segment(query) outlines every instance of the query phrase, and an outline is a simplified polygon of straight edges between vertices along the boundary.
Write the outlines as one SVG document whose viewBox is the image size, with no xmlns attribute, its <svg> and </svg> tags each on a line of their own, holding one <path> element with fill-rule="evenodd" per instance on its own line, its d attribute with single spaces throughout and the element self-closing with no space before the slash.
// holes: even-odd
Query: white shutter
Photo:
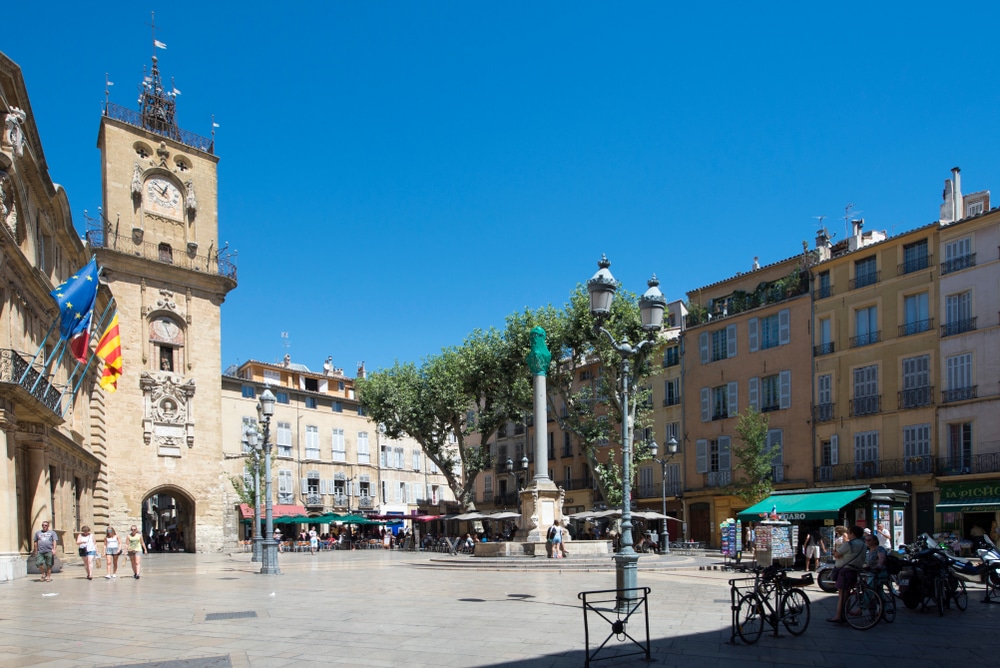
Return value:
<svg viewBox="0 0 1000 668">
<path fill-rule="evenodd" d="M 710 363 L 709 334 L 706 332 L 702 332 L 699 336 L 700 361 L 702 365 Z"/>
<path fill-rule="evenodd" d="M 711 392 L 709 388 L 701 388 L 701 421 L 706 422 L 711 421 Z"/>
<path fill-rule="evenodd" d="M 758 377 L 751 377 L 748 383 L 749 405 L 753 410 L 759 410 L 759 402 L 758 395 L 759 381 Z"/>
<path fill-rule="evenodd" d="M 778 330 L 779 345 L 784 345 L 790 343 L 790 309 L 781 309 L 778 314 L 778 318 L 779 326 Z"/>
<path fill-rule="evenodd" d="M 698 439 L 696 442 L 696 473 L 706 473 L 708 470 L 708 443 L 706 439 Z"/>
<path fill-rule="evenodd" d="M 732 417 L 738 415 L 739 411 L 738 406 L 738 384 L 736 381 L 728 382 L 727 393 L 728 394 L 727 401 L 727 416 Z"/>
<path fill-rule="evenodd" d="M 751 318 L 748 322 L 748 328 L 749 348 L 750 352 L 756 352 L 759 346 L 758 339 L 758 318 Z"/>
<path fill-rule="evenodd" d="M 304 495 L 308 493 L 308 480 L 304 478 L 300 479 L 300 485 L 301 493 Z"/>
<path fill-rule="evenodd" d="M 786 370 L 779 373 L 779 384 L 780 408 L 785 409 L 790 408 L 791 402 L 791 391 L 790 370 Z"/>
<path fill-rule="evenodd" d="M 353 484 L 353 493 L 355 497 L 359 497 L 361 496 L 360 489 L 360 485 L 359 481 L 354 481 Z"/>
<path fill-rule="evenodd" d="M 320 379 L 319 384 L 319 393 L 328 393 L 328 379 Z"/>
<path fill-rule="evenodd" d="M 305 377 L 300 375 L 299 378 L 299 389 L 304 390 L 306 389 L 306 381 Z"/>
<path fill-rule="evenodd" d="M 726 328 L 727 344 L 727 357 L 730 358 L 736 357 L 737 353 L 737 329 L 735 324 L 731 324 Z"/>
<path fill-rule="evenodd" d="M 836 434 L 830 436 L 830 459 L 831 465 L 837 465 L 839 458 L 839 436 Z"/>
<path fill-rule="evenodd" d="M 731 466 L 730 445 L 730 437 L 726 436 L 720 436 L 718 440 L 719 458 L 719 471 L 729 471 Z"/>
</svg>

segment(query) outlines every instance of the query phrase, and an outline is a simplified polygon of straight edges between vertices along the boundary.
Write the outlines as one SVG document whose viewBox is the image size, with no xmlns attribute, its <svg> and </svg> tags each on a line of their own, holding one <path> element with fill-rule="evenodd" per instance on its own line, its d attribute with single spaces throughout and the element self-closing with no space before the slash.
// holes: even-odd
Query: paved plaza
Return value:
<svg viewBox="0 0 1000 668">
<path fill-rule="evenodd" d="M 259 576 L 248 555 L 148 555 L 141 580 L 134 580 L 124 565 L 117 580 L 85 580 L 81 565 L 71 563 L 49 583 L 38 582 L 34 576 L 0 585 L 0 668 L 19 666 L 156 666 L 173 668 L 297 666 L 315 664 L 363 666 L 524 666 L 542 668 L 584 665 L 584 618 L 577 592 L 613 588 L 612 571 L 437 569 L 425 554 L 378 551 L 281 554 L 282 576 Z M 765 634 L 757 645 L 730 644 L 729 572 L 698 570 L 696 557 L 667 556 L 676 570 L 639 571 L 639 585 L 651 587 L 649 624 L 654 666 L 724 666 L 738 661 L 767 665 L 826 666 L 899 665 L 959 667 L 989 665 L 1000 651 L 1000 605 L 981 604 L 983 590 L 972 588 L 967 612 L 921 613 L 900 608 L 896 623 L 861 632 L 824 622 L 831 613 L 835 597 L 811 586 L 812 622 L 804 635 L 775 637 Z M 610 648 L 598 655 L 594 666 L 647 666 L 642 657 L 614 658 Z M 594 622 L 592 638 L 603 642 L 609 629 Z M 642 637 L 642 623 L 633 623 L 627 630 Z M 612 639 L 609 648 L 625 647 Z"/>
</svg>

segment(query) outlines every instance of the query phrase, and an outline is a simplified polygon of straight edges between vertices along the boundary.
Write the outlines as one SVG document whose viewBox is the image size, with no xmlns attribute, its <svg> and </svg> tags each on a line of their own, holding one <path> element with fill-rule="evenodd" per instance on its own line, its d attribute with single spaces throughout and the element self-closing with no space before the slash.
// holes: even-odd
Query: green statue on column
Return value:
<svg viewBox="0 0 1000 668">
<path fill-rule="evenodd" d="M 526 360 L 527 365 L 534 376 L 547 376 L 547 372 L 551 361 L 551 355 L 546 344 L 546 332 L 542 327 L 536 326 L 530 331 L 531 348 Z"/>
</svg>

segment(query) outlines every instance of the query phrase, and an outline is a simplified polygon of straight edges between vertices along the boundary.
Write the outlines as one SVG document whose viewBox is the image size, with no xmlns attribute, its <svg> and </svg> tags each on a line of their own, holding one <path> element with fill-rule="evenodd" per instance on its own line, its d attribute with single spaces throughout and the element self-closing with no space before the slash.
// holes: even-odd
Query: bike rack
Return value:
<svg viewBox="0 0 1000 668">
<path fill-rule="evenodd" d="M 652 661 L 650 649 L 648 605 L 649 587 L 617 589 L 580 592 L 577 598 L 583 602 L 586 655 L 584 666 L 588 668 L 591 662 L 642 654 L 647 662 Z M 590 634 L 588 612 L 595 613 L 597 617 L 607 622 L 610 626 L 610 633 L 592 653 L 590 649 Z M 638 649 L 622 654 L 616 654 L 597 659 L 598 655 L 614 636 L 620 642 L 630 641 Z M 645 643 L 640 642 L 627 631 L 627 625 L 632 616 L 641 608 L 645 627 Z"/>
</svg>

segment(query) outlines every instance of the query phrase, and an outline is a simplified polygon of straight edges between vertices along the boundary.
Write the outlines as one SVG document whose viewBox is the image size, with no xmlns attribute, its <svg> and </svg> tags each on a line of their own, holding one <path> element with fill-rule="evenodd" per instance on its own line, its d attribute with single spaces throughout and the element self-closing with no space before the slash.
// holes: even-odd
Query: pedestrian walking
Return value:
<svg viewBox="0 0 1000 668">
<path fill-rule="evenodd" d="M 55 532 L 50 530 L 50 523 L 44 520 L 41 525 L 41 530 L 35 532 L 33 543 L 33 552 L 36 556 L 36 564 L 41 575 L 40 582 L 52 581 L 51 575 L 54 563 L 54 548 L 58 542 L 58 538 Z"/>
<path fill-rule="evenodd" d="M 122 552 L 120 539 L 113 527 L 109 526 L 106 530 L 105 543 L 105 556 L 107 573 L 105 579 L 117 578 L 118 561 Z"/>
<path fill-rule="evenodd" d="M 78 547 L 79 554 L 82 558 L 85 569 L 86 579 L 92 580 L 93 559 L 97 557 L 97 550 L 95 541 L 89 526 L 83 526 L 76 540 Z"/>
<path fill-rule="evenodd" d="M 147 553 L 147 549 L 142 534 L 138 531 L 136 526 L 131 526 L 130 533 L 126 538 L 127 542 L 127 552 L 133 572 L 134 579 L 140 579 L 141 571 L 141 563 L 142 555 Z"/>
<path fill-rule="evenodd" d="M 803 550 L 805 558 L 805 570 L 810 571 L 818 570 L 821 556 L 826 550 L 825 542 L 819 530 L 815 529 L 809 533 L 803 546 Z M 814 563 L 813 567 L 809 566 Z"/>
<path fill-rule="evenodd" d="M 315 529 L 310 529 L 308 533 L 311 554 L 315 555 L 317 551 L 318 547 L 318 535 Z"/>
<path fill-rule="evenodd" d="M 559 545 L 562 557 L 565 558 L 569 555 L 566 550 L 566 544 L 571 538 L 569 531 L 565 524 L 560 527 L 560 540 Z"/>
</svg>

